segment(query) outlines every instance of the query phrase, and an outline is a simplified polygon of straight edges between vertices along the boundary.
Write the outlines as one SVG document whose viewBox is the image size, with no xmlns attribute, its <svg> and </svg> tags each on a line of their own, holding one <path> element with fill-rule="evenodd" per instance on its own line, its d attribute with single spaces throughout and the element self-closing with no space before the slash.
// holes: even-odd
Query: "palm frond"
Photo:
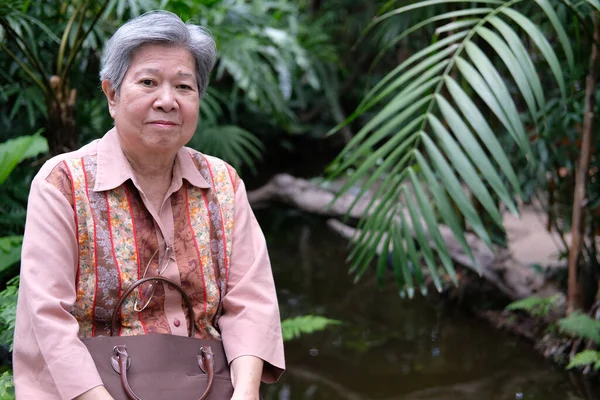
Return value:
<svg viewBox="0 0 600 400">
<path fill-rule="evenodd" d="M 510 161 L 517 155 L 533 164 L 529 133 L 522 120 L 518 100 L 522 99 L 535 129 L 542 123 L 546 108 L 543 87 L 538 76 L 541 60 L 549 67 L 564 97 L 567 91 L 563 73 L 557 56 L 544 32 L 516 7 L 523 1 L 483 1 L 484 8 L 471 7 L 471 1 L 449 1 L 464 4 L 463 8 L 431 17 L 417 23 L 397 37 L 399 42 L 430 24 L 441 23 L 436 33 L 447 37 L 436 37 L 434 42 L 406 59 L 370 90 L 352 115 L 332 131 L 336 132 L 367 112 L 377 111 L 351 140 L 331 166 L 332 178 L 351 171 L 340 195 L 360 182 L 363 195 L 376 184 L 381 186 L 369 203 L 368 214 L 360 221 L 350 254 L 351 270 L 361 276 L 378 252 L 394 261 L 394 273 L 402 291 L 412 296 L 414 280 L 424 292 L 424 278 L 421 273 L 421 265 L 425 265 L 434 285 L 439 291 L 442 287 L 439 266 L 456 282 L 450 252 L 437 226 L 439 220 L 451 230 L 466 255 L 476 264 L 465 237 L 465 230 L 470 229 L 491 249 L 490 220 L 498 231 L 503 229 L 499 208 L 503 206 L 518 215 L 515 197 L 520 195 L 520 185 Z M 535 0 L 548 19 L 565 55 L 569 66 L 573 66 L 573 53 L 565 30 L 548 0 Z M 431 0 L 422 1 L 392 10 L 374 20 L 369 29 L 384 20 L 417 9 L 450 2 Z M 535 63 L 525 41 L 530 40 L 538 51 Z M 498 136 L 508 133 L 510 148 L 501 145 Z M 377 266 L 379 280 L 386 269 L 380 260 Z M 480 204 L 486 214 L 480 214 L 472 203 L 472 198 Z"/>
</svg>

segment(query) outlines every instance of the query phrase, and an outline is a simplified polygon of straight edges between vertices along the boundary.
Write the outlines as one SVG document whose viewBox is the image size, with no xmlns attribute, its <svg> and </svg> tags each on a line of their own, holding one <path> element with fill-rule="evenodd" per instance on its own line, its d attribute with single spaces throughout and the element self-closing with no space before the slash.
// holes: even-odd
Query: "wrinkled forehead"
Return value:
<svg viewBox="0 0 600 400">
<path fill-rule="evenodd" d="M 133 74 L 137 75 L 141 73 L 156 75 L 167 72 L 182 78 L 188 78 L 196 81 L 197 77 L 196 65 L 196 61 L 191 51 L 183 46 L 176 46 L 159 43 L 147 43 L 134 50 L 130 56 L 128 68 L 125 74 Z"/>
</svg>

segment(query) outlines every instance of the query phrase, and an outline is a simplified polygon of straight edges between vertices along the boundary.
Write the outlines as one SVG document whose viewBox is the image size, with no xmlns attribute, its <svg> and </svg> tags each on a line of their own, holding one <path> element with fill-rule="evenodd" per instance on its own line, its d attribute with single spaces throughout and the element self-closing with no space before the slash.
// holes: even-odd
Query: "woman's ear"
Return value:
<svg viewBox="0 0 600 400">
<path fill-rule="evenodd" d="M 102 80 L 102 89 L 107 99 L 109 108 L 109 112 L 112 118 L 115 119 L 117 100 L 117 96 L 116 91 L 108 80 Z"/>
</svg>

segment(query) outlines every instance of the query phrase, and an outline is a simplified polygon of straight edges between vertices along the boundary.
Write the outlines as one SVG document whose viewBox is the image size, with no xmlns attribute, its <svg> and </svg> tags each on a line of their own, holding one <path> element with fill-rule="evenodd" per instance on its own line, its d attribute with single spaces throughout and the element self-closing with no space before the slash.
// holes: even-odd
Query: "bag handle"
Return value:
<svg viewBox="0 0 600 400">
<path fill-rule="evenodd" d="M 190 323 L 188 329 L 189 337 L 194 337 L 195 333 L 195 315 L 190 298 L 180 285 L 169 279 L 159 276 L 152 276 L 143 278 L 133 283 L 122 295 L 119 299 L 113 311 L 111 327 L 111 336 L 115 336 L 115 332 L 117 332 L 120 321 L 118 317 L 122 305 L 126 298 L 132 293 L 135 288 L 144 283 L 151 281 L 159 281 L 170 284 L 180 292 L 188 310 L 188 316 Z"/>
<path fill-rule="evenodd" d="M 128 367 L 131 362 L 131 358 L 128 353 L 125 345 L 116 345 L 113 351 L 118 365 L 117 373 L 120 373 L 122 386 L 130 399 L 135 400 L 142 400 L 132 389 L 128 381 L 127 373 Z M 199 367 L 207 374 L 207 386 L 204 392 L 198 400 L 205 400 L 209 395 L 212 388 L 214 377 L 214 355 L 210 346 L 202 346 L 198 355 L 197 355 Z"/>
<path fill-rule="evenodd" d="M 120 308 L 127 297 L 132 293 L 135 288 L 144 283 L 151 281 L 160 281 L 171 285 L 179 291 L 188 309 L 188 317 L 190 321 L 189 328 L 189 337 L 194 337 L 195 331 L 195 316 L 190 298 L 180 285 L 169 279 L 159 276 L 153 276 L 140 279 L 131 285 L 122 295 L 119 299 L 113 312 L 111 327 L 111 336 L 114 336 L 120 322 L 118 318 Z M 128 353 L 125 345 L 117 345 L 113 350 L 114 354 L 110 361 L 117 365 L 112 366 L 121 375 L 121 383 L 129 398 L 133 400 L 142 400 L 132 389 L 128 381 L 127 373 L 128 367 L 131 363 L 131 357 Z M 199 368 L 207 374 L 207 386 L 205 391 L 202 395 L 199 400 L 205 400 L 208 396 L 213 385 L 214 371 L 214 356 L 210 346 L 202 346 L 197 356 Z"/>
</svg>

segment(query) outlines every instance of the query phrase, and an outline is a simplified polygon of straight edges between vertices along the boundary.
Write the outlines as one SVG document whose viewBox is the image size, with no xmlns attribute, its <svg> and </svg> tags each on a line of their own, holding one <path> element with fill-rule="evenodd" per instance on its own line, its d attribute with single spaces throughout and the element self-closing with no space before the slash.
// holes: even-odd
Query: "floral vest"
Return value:
<svg viewBox="0 0 600 400">
<path fill-rule="evenodd" d="M 97 167 L 95 155 L 65 160 L 64 165 L 71 182 L 73 207 L 75 212 L 79 253 L 75 302 L 72 313 L 78 321 L 82 338 L 110 334 L 110 323 L 115 305 L 119 297 L 132 283 L 141 278 L 146 265 L 152 258 L 157 267 L 158 257 L 151 257 L 158 247 L 155 224 L 153 218 L 142 202 L 139 192 L 130 179 L 113 190 L 94 192 Z M 221 300 L 226 291 L 234 221 L 234 201 L 238 178 L 233 168 L 221 160 L 189 150 L 190 155 L 203 178 L 212 186 L 208 189 L 197 188 L 184 179 L 181 189 L 171 195 L 174 229 L 174 252 L 183 288 L 193 301 L 198 337 L 219 339 L 218 318 L 221 313 Z M 150 333 L 171 333 L 163 307 L 165 286 L 158 284 L 150 306 L 138 313 L 132 309 L 136 296 L 130 295 L 120 310 L 121 326 L 120 336 Z"/>
</svg>

